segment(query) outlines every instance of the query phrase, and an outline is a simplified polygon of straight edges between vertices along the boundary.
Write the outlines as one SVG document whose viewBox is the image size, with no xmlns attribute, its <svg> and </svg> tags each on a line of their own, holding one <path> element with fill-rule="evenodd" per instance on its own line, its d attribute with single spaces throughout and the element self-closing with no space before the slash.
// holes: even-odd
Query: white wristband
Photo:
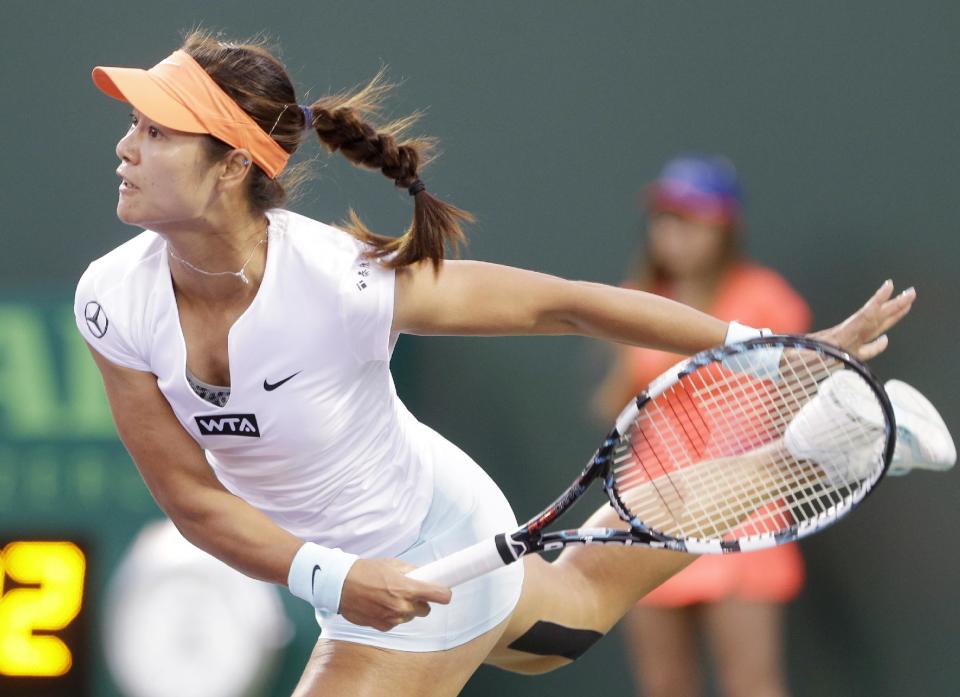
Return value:
<svg viewBox="0 0 960 697">
<path fill-rule="evenodd" d="M 327 548 L 308 541 L 300 548 L 292 561 L 288 576 L 288 586 L 291 593 L 313 605 L 320 612 L 329 615 L 338 614 L 343 584 L 350 569 L 358 557 L 336 548 Z"/>
<path fill-rule="evenodd" d="M 727 331 L 723 342 L 724 346 L 745 341 L 752 339 L 770 335 L 773 333 L 771 329 L 757 329 L 734 321 L 729 322 Z"/>
</svg>

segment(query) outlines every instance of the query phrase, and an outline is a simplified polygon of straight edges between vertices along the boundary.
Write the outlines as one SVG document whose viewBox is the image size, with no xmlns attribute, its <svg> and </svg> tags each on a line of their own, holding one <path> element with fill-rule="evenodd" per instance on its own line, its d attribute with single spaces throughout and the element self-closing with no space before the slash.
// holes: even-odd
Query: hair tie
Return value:
<svg viewBox="0 0 960 697">
<path fill-rule="evenodd" d="M 313 126 L 313 114 L 311 106 L 303 105 L 299 105 L 303 115 L 304 119 L 304 130 L 311 129 Z"/>
<path fill-rule="evenodd" d="M 426 189 L 425 184 L 418 178 L 413 181 L 408 188 L 408 192 L 410 196 L 414 196 L 419 193 Z"/>
</svg>

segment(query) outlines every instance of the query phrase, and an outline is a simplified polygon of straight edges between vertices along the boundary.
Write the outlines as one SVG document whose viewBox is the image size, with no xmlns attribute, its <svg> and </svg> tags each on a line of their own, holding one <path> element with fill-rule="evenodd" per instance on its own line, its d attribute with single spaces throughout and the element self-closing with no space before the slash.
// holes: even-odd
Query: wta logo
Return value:
<svg viewBox="0 0 960 697">
<path fill-rule="evenodd" d="M 260 433 L 255 414 L 226 414 L 228 415 L 194 416 L 201 435 L 210 436 L 239 436 L 260 438 Z"/>
</svg>

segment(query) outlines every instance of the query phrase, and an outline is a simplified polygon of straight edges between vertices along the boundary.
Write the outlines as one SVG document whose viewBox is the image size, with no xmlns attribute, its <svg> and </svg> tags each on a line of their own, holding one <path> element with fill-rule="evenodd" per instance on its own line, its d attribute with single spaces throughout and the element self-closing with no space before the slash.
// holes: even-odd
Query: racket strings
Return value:
<svg viewBox="0 0 960 697">
<path fill-rule="evenodd" d="M 791 471 L 795 474 L 791 483 L 793 486 L 790 491 L 783 487 L 781 492 L 785 495 L 789 504 L 794 505 L 805 502 L 812 502 L 817 505 L 823 498 L 822 492 L 815 491 L 811 491 L 811 485 L 817 481 L 815 477 L 811 478 L 807 472 L 803 482 L 799 480 L 797 474 L 801 470 L 795 469 Z M 781 513 L 775 517 L 775 522 L 780 526 L 786 525 L 790 522 L 787 519 L 789 508 L 780 507 Z M 800 498 L 795 495 L 795 491 L 801 487 L 805 489 L 811 494 Z M 825 509 L 826 505 L 820 505 L 812 512 L 815 513 Z M 806 511 L 807 515 L 811 514 L 810 506 L 806 506 L 804 510 Z M 782 455 L 780 458 L 771 458 L 775 462 L 778 460 L 784 462 Z M 834 495 L 830 503 L 837 501 L 839 497 Z M 756 495 L 755 488 L 751 494 Z"/>
<path fill-rule="evenodd" d="M 711 364 L 695 370 L 641 409 L 628 433 L 614 451 L 614 476 L 616 492 L 625 508 L 648 527 L 676 537 L 710 539 L 774 534 L 797 527 L 844 504 L 860 489 L 865 478 L 881 464 L 883 428 L 845 407 L 844 400 L 864 399 L 863 390 L 870 390 L 861 377 L 833 358 L 810 350 L 790 350 L 781 362 L 779 379 L 763 379 L 748 375 L 749 361 L 738 366 L 737 356 L 726 357 L 727 370 Z M 830 377 L 841 371 L 862 383 L 861 392 Z M 819 391 L 824 384 L 830 386 L 825 395 Z"/>
<path fill-rule="evenodd" d="M 774 489 L 787 497 L 790 502 L 795 504 L 798 500 L 796 496 L 791 494 L 801 486 L 808 487 L 810 483 L 808 476 L 804 481 L 799 481 L 797 474 L 801 471 L 797 469 L 792 469 L 788 471 L 794 475 L 789 483 L 791 488 L 781 486 Z M 783 513 L 773 515 L 773 522 L 778 525 L 784 526 L 789 524 L 782 506 L 780 509 Z M 774 454 L 770 459 L 773 464 L 783 464 L 787 462 L 782 455 L 778 457 Z M 783 392 L 796 402 L 797 389 Z M 796 412 L 796 407 L 800 405 L 795 403 L 795 408 L 788 410 L 781 407 L 784 413 Z M 805 500 L 816 502 L 816 499 L 808 496 Z M 755 488 L 750 493 L 755 496 L 758 493 Z M 757 433 L 756 429 L 753 429 L 754 436 L 761 435 Z M 764 433 L 763 436 L 767 437 L 769 433 Z M 814 376 L 819 379 L 820 375 Z M 748 386 L 755 384 L 748 383 Z"/>
<path fill-rule="evenodd" d="M 762 433 L 755 427 L 756 419 L 748 419 L 746 431 L 752 435 L 754 442 L 770 442 L 771 436 L 778 438 L 792 418 L 803 406 L 812 388 L 842 366 L 838 361 L 831 359 L 822 362 L 818 361 L 813 369 L 808 360 L 786 362 L 791 378 L 775 395 L 771 395 L 768 384 L 755 380 L 741 382 L 740 386 L 752 393 L 749 398 L 744 394 L 731 393 L 731 397 L 753 407 L 758 405 L 766 412 L 767 426 Z M 807 471 L 795 466 L 780 470 L 788 476 L 788 486 L 780 485 L 779 492 L 791 503 L 803 501 L 816 502 L 816 498 L 809 496 L 799 499 L 795 493 L 812 484 Z M 767 509 L 773 523 L 784 528 L 792 524 L 793 518 L 789 514 L 789 509 L 781 506 L 774 511 Z M 783 467 L 793 464 L 782 454 L 772 453 L 770 462 Z M 839 502 L 847 492 L 828 492 L 834 502 Z M 746 452 L 735 443 L 729 450 L 733 454 Z M 705 382 L 703 374 L 693 374 L 693 381 Z M 798 364 L 805 368 L 803 375 L 798 374 L 796 369 Z M 737 431 L 731 427 L 723 431 L 728 435 Z M 822 507 L 812 514 L 817 514 L 827 509 Z"/>
<path fill-rule="evenodd" d="M 669 476 L 668 471 L 662 462 L 660 462 L 654 449 L 650 447 L 650 451 L 657 460 L 658 471 L 662 473 L 662 476 L 651 477 L 649 471 L 645 471 L 649 484 L 654 490 L 655 500 L 663 504 L 663 513 L 666 514 L 666 520 L 678 525 L 685 509 L 684 496 L 675 479 Z M 614 463 L 615 471 L 619 472 L 621 463 L 629 462 L 631 467 L 635 463 L 640 463 L 644 461 L 630 441 L 623 441 L 630 447 L 625 455 L 618 455 L 615 449 Z M 667 496 L 667 492 L 661 489 L 661 484 L 665 482 L 672 496 Z M 628 508 L 632 510 L 636 510 L 633 505 L 629 503 Z M 639 435 L 645 437 L 644 433 L 640 430 Z M 620 488 L 618 477 L 618 489 Z"/>
<path fill-rule="evenodd" d="M 717 384 L 707 385 L 706 374 L 695 373 L 691 377 L 691 384 L 700 383 L 700 388 L 693 390 L 698 398 L 708 389 L 727 389 L 730 393 L 729 399 L 736 400 L 744 409 L 745 413 L 751 413 L 750 419 L 734 421 L 725 409 L 717 409 L 714 413 L 718 414 L 723 423 L 713 425 L 712 431 L 721 435 L 716 440 L 722 451 L 735 455 L 745 453 L 753 443 L 768 443 L 771 439 L 771 430 L 777 427 L 776 419 L 771 419 L 771 394 L 756 381 L 735 378 L 735 374 L 729 374 Z M 737 500 L 744 500 L 745 496 L 758 497 L 760 493 L 750 478 L 734 482 L 745 485 L 739 490 Z M 789 411 L 790 397 L 794 397 L 796 389 L 782 391 L 777 397 L 786 399 L 779 406 L 777 413 L 785 413 Z M 764 411 L 759 421 L 754 412 L 758 411 L 758 407 Z M 716 529 L 704 530 L 712 536 L 716 534 Z M 709 519 L 706 510 L 700 519 Z M 761 419 L 765 425 L 761 431 L 759 423 Z M 785 520 L 774 520 L 783 525 Z M 726 512 L 730 514 L 731 504 Z M 734 379 L 739 380 L 733 385 Z"/>
<path fill-rule="evenodd" d="M 711 407 L 714 414 L 720 416 L 724 422 L 718 432 L 715 424 L 707 423 L 703 416 L 703 411 L 693 410 L 700 422 L 699 429 L 700 433 L 715 433 L 735 434 L 740 431 L 736 438 L 728 437 L 728 442 L 722 444 L 724 451 L 734 455 L 748 450 L 746 445 L 741 445 L 744 424 L 731 424 L 723 410 L 716 409 L 717 399 L 703 401 L 707 406 Z M 684 434 L 677 434 L 678 438 L 672 438 L 661 430 L 659 425 L 664 419 L 653 419 L 651 422 L 662 441 L 671 442 L 676 452 L 676 445 L 683 439 L 692 440 L 685 424 Z M 752 440 L 764 442 L 772 439 L 769 428 L 762 433 L 752 426 L 757 421 L 753 419 L 745 423 Z M 654 478 L 659 474 L 665 474 L 669 471 L 661 462 L 654 473 L 644 465 L 644 471 L 634 470 L 634 476 L 644 481 Z M 749 399 L 736 393 L 726 397 L 736 399 L 744 406 L 750 403 L 759 403 L 770 411 L 768 394 L 761 395 L 759 399 Z M 696 440 L 698 447 L 697 455 L 701 454 L 706 438 L 700 434 Z M 715 392 L 718 387 L 726 387 L 729 391 L 729 377 L 726 385 L 716 383 L 707 387 Z M 629 474 L 625 476 L 621 475 L 620 486 L 630 485 Z M 695 399 L 702 399 L 704 390 L 695 388 L 693 395 Z M 755 386 L 756 382 L 744 383 L 748 388 Z M 671 402 L 671 408 L 676 415 L 676 406 Z M 799 403 L 794 395 L 794 401 L 799 409 Z M 782 394 L 790 394 L 790 391 L 784 390 Z M 643 461 L 637 452 L 637 460 Z M 638 429 L 637 432 L 644 433 L 644 429 Z M 698 373 L 694 373 L 694 377 L 701 377 Z M 781 412 L 788 411 L 781 407 Z"/>
<path fill-rule="evenodd" d="M 695 397 L 709 407 L 717 407 L 718 412 L 725 413 L 727 403 L 732 399 L 743 400 L 745 411 L 758 406 L 766 411 L 771 420 L 772 430 L 781 429 L 804 404 L 814 386 L 836 369 L 840 364 L 832 360 L 832 364 L 824 362 L 816 372 L 808 368 L 805 376 L 797 375 L 793 366 L 789 364 L 792 380 L 773 394 L 763 382 L 755 380 L 744 380 L 744 373 L 731 373 L 722 380 L 706 384 L 704 375 L 694 374 L 705 385 L 700 389 L 695 391 Z M 733 391 L 736 386 L 754 392 L 752 399 Z M 713 401 L 706 395 L 711 392 L 720 397 Z"/>
<path fill-rule="evenodd" d="M 699 500 L 693 499 L 686 509 L 687 518 L 700 523 L 699 535 L 716 536 L 716 530 L 711 524 L 714 520 L 726 519 L 737 514 L 734 507 L 736 501 L 749 493 L 749 480 L 729 481 L 735 488 L 733 496 L 723 497 L 703 497 Z M 716 423 L 709 423 L 706 417 L 707 413 L 697 408 L 689 398 L 681 400 L 686 421 L 696 425 L 701 446 L 696 453 L 698 462 L 706 448 L 709 435 L 716 428 Z M 699 474 L 699 470 L 690 470 L 691 476 L 680 477 L 690 486 L 696 487 L 698 491 L 703 488 L 702 475 L 695 478 L 691 475 L 695 473 Z M 691 531 L 685 530 L 684 521 L 674 515 L 674 527 L 676 532 L 684 536 L 690 535 Z M 677 394 L 692 394 L 693 398 L 697 397 L 695 390 L 677 389 Z M 667 404 L 672 406 L 676 400 L 668 400 Z M 729 424 L 725 423 L 727 430 L 732 430 Z M 679 410 L 672 408 L 674 415 Z M 677 432 L 670 435 L 684 435 Z M 664 428 L 659 435 L 664 436 Z M 722 412 L 718 412 L 722 416 L 727 416 Z M 665 477 L 670 478 L 669 471 Z"/>
<path fill-rule="evenodd" d="M 701 372 L 690 375 L 690 381 L 701 381 L 704 387 L 692 390 L 694 398 L 712 409 L 705 410 L 724 420 L 722 429 L 712 429 L 716 424 L 705 424 L 704 428 L 711 429 L 715 442 L 722 446 L 726 454 L 734 455 L 752 450 L 756 442 L 767 442 L 782 435 L 784 428 L 812 395 L 817 385 L 840 366 L 839 362 L 833 360 L 831 364 L 823 364 L 823 370 L 815 372 L 808 369 L 806 376 L 797 375 L 792 365 L 788 366 L 793 371 L 792 380 L 786 388 L 781 388 L 773 395 L 763 383 L 755 380 L 747 381 L 740 380 L 739 384 L 733 385 L 734 376 L 728 376 L 723 380 L 705 384 L 705 375 Z M 745 414 L 758 407 L 764 410 L 766 427 L 761 432 L 757 426 L 759 420 L 755 413 L 737 423 L 730 422 L 728 408 L 716 408 L 720 401 L 707 399 L 703 396 L 709 391 L 716 393 L 721 390 L 724 407 L 732 400 L 737 402 Z M 750 435 L 753 439 L 743 439 L 744 435 Z M 736 388 L 742 388 L 743 392 L 737 392 Z"/>
<path fill-rule="evenodd" d="M 699 505 L 691 506 L 684 500 L 683 487 L 688 487 L 700 468 L 695 469 L 691 466 L 684 470 L 685 477 L 675 477 L 668 473 L 653 479 L 645 486 L 653 486 L 654 490 L 647 495 L 650 500 L 644 501 L 633 492 L 627 499 L 631 510 L 644 510 L 643 520 L 652 527 L 678 536 L 703 535 L 715 536 L 719 533 L 712 521 L 738 519 L 744 518 L 744 512 L 738 512 L 735 507 L 736 501 L 746 499 L 755 499 L 760 495 L 755 487 L 749 487 L 749 478 L 726 486 L 725 495 L 711 498 L 702 496 L 694 501 Z M 671 480 L 670 489 L 678 494 L 671 500 L 664 496 L 664 487 L 657 485 L 663 479 Z M 702 475 L 692 486 L 704 488 Z M 789 521 L 779 520 L 780 525 L 787 525 Z M 676 479 L 683 479 L 683 484 L 677 484 Z"/>
</svg>

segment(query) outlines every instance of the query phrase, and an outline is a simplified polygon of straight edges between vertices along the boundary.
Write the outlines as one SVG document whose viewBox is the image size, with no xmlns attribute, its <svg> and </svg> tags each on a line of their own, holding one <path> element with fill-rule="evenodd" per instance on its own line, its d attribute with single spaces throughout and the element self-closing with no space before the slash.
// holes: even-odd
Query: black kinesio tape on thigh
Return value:
<svg viewBox="0 0 960 697">
<path fill-rule="evenodd" d="M 508 648 L 538 655 L 549 656 L 560 656 L 573 660 L 577 659 L 598 640 L 604 635 L 599 632 L 586 629 L 574 629 L 550 622 L 544 621 L 538 621 L 526 632 L 509 645 Z"/>
</svg>

